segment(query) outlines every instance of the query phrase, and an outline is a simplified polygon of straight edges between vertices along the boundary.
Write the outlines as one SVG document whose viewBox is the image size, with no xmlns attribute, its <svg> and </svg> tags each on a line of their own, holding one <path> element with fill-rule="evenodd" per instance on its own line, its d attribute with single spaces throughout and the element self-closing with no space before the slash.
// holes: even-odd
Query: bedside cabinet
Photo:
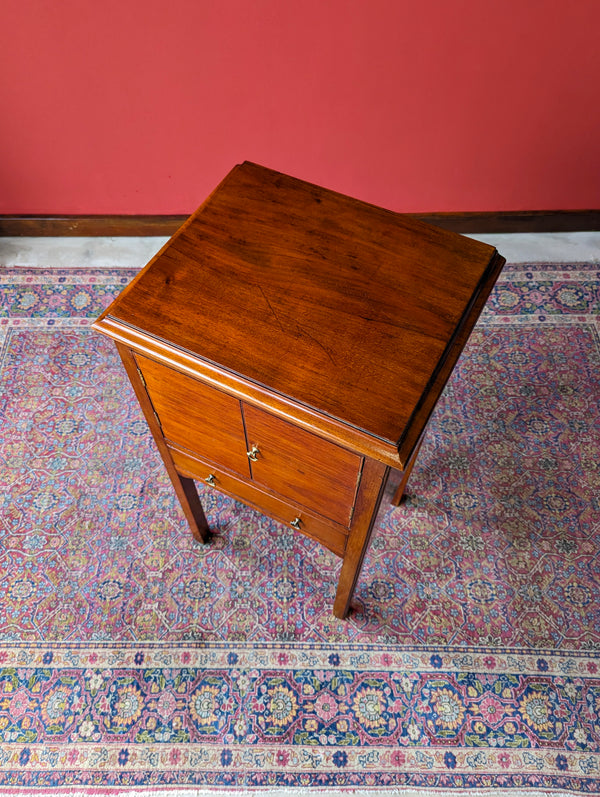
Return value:
<svg viewBox="0 0 600 797">
<path fill-rule="evenodd" d="M 505 261 L 493 248 L 250 163 L 235 167 L 213 193 L 93 325 L 114 340 L 194 536 L 205 543 L 211 537 L 194 482 L 200 481 L 252 506 L 324 545 L 343 559 L 333 611 L 338 618 L 346 617 L 390 469 L 403 471 L 394 502 L 400 500 L 429 417 Z"/>
</svg>

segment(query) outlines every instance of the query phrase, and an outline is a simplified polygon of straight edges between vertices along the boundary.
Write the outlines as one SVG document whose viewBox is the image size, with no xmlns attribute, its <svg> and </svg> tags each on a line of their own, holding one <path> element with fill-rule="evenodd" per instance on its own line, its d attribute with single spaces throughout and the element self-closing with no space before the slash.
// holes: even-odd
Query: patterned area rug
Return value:
<svg viewBox="0 0 600 797">
<path fill-rule="evenodd" d="M 348 622 L 338 621 L 331 612 L 340 561 L 312 541 L 207 488 L 202 495 L 215 536 L 208 547 L 193 542 L 111 342 L 90 331 L 89 324 L 134 275 L 122 269 L 3 269 L 0 293 L 0 791 L 34 794 L 46 787 L 73 787 L 76 794 L 142 786 L 151 794 L 176 786 L 208 789 L 276 787 L 421 790 L 600 793 L 600 274 L 593 264 L 538 265 L 506 266 L 432 419 L 402 507 L 384 501 Z"/>
</svg>

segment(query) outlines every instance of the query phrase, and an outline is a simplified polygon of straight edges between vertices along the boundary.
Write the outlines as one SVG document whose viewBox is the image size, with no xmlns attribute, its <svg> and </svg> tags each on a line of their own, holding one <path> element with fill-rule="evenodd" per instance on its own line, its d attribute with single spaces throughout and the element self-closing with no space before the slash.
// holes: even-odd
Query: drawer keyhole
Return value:
<svg viewBox="0 0 600 797">
<path fill-rule="evenodd" d="M 248 458 L 252 461 L 257 461 L 258 457 L 257 455 L 260 454 L 259 448 L 255 445 L 253 445 L 251 450 L 247 452 L 247 454 Z"/>
</svg>

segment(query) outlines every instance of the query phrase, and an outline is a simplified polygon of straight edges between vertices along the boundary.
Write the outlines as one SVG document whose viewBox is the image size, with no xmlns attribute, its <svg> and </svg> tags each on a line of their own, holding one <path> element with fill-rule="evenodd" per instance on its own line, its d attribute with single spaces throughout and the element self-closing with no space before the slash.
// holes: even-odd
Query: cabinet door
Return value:
<svg viewBox="0 0 600 797">
<path fill-rule="evenodd" d="M 145 382 L 147 391 L 159 420 L 165 438 L 178 446 L 195 453 L 202 458 L 246 477 L 250 476 L 240 401 L 197 380 L 140 355 L 136 355 L 137 363 Z"/>
<path fill-rule="evenodd" d="M 363 458 L 339 446 L 257 408 L 244 404 L 243 409 L 249 448 L 255 446 L 258 450 L 251 465 L 253 481 L 348 527 L 350 523 Z"/>
</svg>

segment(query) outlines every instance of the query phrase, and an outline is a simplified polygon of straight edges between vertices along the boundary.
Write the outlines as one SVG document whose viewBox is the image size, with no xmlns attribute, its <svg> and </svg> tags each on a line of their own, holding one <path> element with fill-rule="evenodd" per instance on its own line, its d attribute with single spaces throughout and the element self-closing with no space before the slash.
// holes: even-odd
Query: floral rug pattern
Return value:
<svg viewBox="0 0 600 797">
<path fill-rule="evenodd" d="M 0 787 L 167 785 L 484 787 L 567 789 L 588 794 L 600 792 L 600 274 L 596 265 L 507 265 L 434 413 L 402 507 L 384 501 L 348 622 L 338 621 L 331 612 L 340 560 L 310 540 L 205 487 L 202 498 L 215 535 L 208 547 L 193 542 L 111 342 L 89 330 L 89 324 L 135 274 L 123 269 L 3 269 L 0 287 Z"/>
</svg>

